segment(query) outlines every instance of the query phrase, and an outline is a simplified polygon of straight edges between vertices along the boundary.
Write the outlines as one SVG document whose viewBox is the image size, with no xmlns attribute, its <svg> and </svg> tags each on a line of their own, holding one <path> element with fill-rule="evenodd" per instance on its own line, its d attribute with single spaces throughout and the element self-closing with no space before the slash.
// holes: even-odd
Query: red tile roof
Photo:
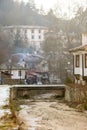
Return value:
<svg viewBox="0 0 87 130">
<path fill-rule="evenodd" d="M 73 52 L 82 51 L 87 51 L 87 43 L 86 45 L 77 47 L 75 48 L 70 49 L 69 52 Z"/>
</svg>

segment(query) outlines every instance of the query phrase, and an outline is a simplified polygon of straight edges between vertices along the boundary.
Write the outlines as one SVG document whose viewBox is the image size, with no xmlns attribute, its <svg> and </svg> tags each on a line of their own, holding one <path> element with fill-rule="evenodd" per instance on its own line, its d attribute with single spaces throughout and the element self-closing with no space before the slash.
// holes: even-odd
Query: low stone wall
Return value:
<svg viewBox="0 0 87 130">
<path fill-rule="evenodd" d="M 71 102 L 83 102 L 87 101 L 87 87 L 82 87 L 84 86 L 80 87 L 74 87 L 66 86 L 65 96 L 65 100 Z"/>
</svg>

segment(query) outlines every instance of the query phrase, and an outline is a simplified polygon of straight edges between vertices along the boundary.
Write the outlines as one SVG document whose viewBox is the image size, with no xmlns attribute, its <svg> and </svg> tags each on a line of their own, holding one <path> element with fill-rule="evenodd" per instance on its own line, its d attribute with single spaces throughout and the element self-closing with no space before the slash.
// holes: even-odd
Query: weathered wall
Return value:
<svg viewBox="0 0 87 130">
<path fill-rule="evenodd" d="M 87 100 L 87 87 L 72 87 L 66 86 L 65 96 L 65 100 L 71 102 L 69 101 L 74 102 L 83 102 Z"/>
<path fill-rule="evenodd" d="M 26 97 L 30 97 L 31 95 L 38 94 L 42 92 L 53 91 L 57 91 L 57 94 L 62 97 L 64 97 L 65 93 L 65 85 L 58 85 L 60 86 L 56 85 L 14 85 L 16 86 L 12 86 L 10 89 L 10 96 L 11 100 L 17 98 L 22 97 L 22 98 Z"/>
</svg>

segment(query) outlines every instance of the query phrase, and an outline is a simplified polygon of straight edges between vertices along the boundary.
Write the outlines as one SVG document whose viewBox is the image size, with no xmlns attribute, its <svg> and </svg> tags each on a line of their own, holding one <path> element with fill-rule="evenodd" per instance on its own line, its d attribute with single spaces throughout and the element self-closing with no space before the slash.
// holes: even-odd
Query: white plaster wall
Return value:
<svg viewBox="0 0 87 130">
<path fill-rule="evenodd" d="M 75 67 L 74 75 L 75 74 L 81 74 L 81 70 L 82 69 L 78 68 Z"/>
<path fill-rule="evenodd" d="M 87 43 L 87 33 L 83 33 L 85 34 L 82 34 L 82 45 L 86 45 Z"/>
<path fill-rule="evenodd" d="M 28 29 L 27 32 L 27 36 L 29 43 L 29 45 L 33 45 L 32 44 L 38 49 L 40 49 L 41 44 L 40 46 L 40 44 L 44 41 L 44 36 L 45 30 L 39 29 Z M 32 33 L 32 30 L 34 30 L 34 33 Z M 41 33 L 39 33 L 39 30 L 41 30 Z M 34 39 L 32 39 L 32 36 L 34 36 Z M 39 39 L 39 36 L 41 36 L 41 39 Z"/>
<path fill-rule="evenodd" d="M 10 78 L 15 79 L 21 79 L 19 78 L 24 79 L 25 79 L 25 70 L 21 70 L 21 78 L 18 74 L 18 71 L 20 70 L 12 70 L 11 74 L 12 72 L 12 77 Z"/>
<path fill-rule="evenodd" d="M 27 37 L 30 42 L 31 39 L 31 30 L 29 29 L 27 29 Z"/>
<path fill-rule="evenodd" d="M 31 41 L 43 41 L 44 39 L 44 35 L 43 37 L 44 33 L 44 30 L 41 29 L 29 29 L 27 32 L 28 37 L 30 40 Z M 34 30 L 34 33 L 32 33 L 32 30 Z M 34 36 L 34 39 L 32 39 L 32 36 Z M 41 39 L 39 39 L 39 36 L 41 36 Z M 39 30 L 42 32 L 40 33 L 39 34 Z"/>
<path fill-rule="evenodd" d="M 87 68 L 84 68 L 84 76 L 87 76 Z"/>
<path fill-rule="evenodd" d="M 36 47 L 38 50 L 41 46 L 40 45 L 44 40 L 44 35 L 47 31 L 47 28 L 42 26 L 8 26 L 4 27 L 5 31 L 7 29 L 8 30 L 9 29 L 13 29 L 14 34 L 18 33 L 17 32 L 17 29 L 21 30 L 20 31 L 21 36 L 23 36 L 25 33 L 25 29 L 26 31 L 27 38 L 28 42 L 28 45 L 32 45 L 32 43 L 37 46 Z M 32 35 L 34 35 L 34 39 L 32 39 Z M 32 33 L 32 30 L 34 30 L 34 33 Z M 39 39 L 39 36 L 41 36 L 41 39 Z M 41 30 L 40 34 L 39 31 L 39 30 Z M 15 39 L 15 34 L 14 37 Z"/>
</svg>

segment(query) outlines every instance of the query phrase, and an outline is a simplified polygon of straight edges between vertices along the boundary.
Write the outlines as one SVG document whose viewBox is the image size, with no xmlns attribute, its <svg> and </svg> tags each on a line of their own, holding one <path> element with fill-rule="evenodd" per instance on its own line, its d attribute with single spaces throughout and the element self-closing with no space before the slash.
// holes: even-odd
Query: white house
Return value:
<svg viewBox="0 0 87 130">
<path fill-rule="evenodd" d="M 75 77 L 75 83 L 82 84 L 84 85 L 86 83 L 87 79 L 87 33 L 83 33 L 82 36 L 82 46 L 77 47 L 72 49 L 70 49 L 70 51 L 73 55 L 73 73 Z"/>
<path fill-rule="evenodd" d="M 18 64 L 14 64 L 10 63 L 6 62 L 8 63 L 5 63 L 1 65 L 0 66 L 0 70 L 4 73 L 9 74 L 11 79 L 18 79 L 16 80 L 21 79 L 22 80 L 23 79 L 24 81 L 26 74 L 26 70 L 24 64 L 22 65 Z"/>
<path fill-rule="evenodd" d="M 44 36 L 48 29 L 47 27 L 41 26 L 33 26 L 21 25 L 17 26 L 13 25 L 15 26 L 4 26 L 2 27 L 3 31 L 5 31 L 6 32 L 14 38 L 15 38 L 15 36 L 18 32 L 20 35 L 22 40 L 23 39 L 25 41 L 27 41 L 27 47 L 32 46 L 37 50 L 41 50 L 40 49 L 44 40 Z"/>
<path fill-rule="evenodd" d="M 15 66 L 17 67 L 13 66 L 13 68 L 11 70 L 11 79 L 23 79 L 24 81 L 26 73 L 26 72 L 24 68 L 20 66 Z"/>
</svg>

